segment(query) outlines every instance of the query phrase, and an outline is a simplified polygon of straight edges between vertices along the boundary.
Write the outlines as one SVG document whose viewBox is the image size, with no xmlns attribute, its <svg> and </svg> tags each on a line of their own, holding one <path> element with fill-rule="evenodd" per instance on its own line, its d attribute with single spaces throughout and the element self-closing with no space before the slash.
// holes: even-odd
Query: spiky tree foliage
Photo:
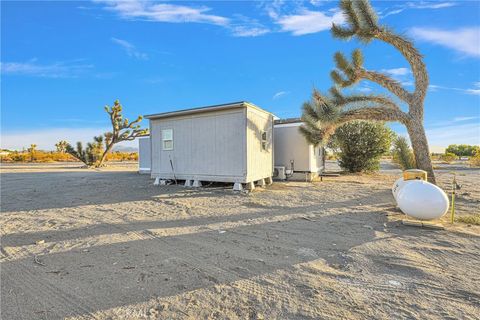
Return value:
<svg viewBox="0 0 480 320">
<path fill-rule="evenodd" d="M 367 0 L 341 0 L 340 5 L 347 20 L 348 27 L 333 24 L 331 31 L 334 37 L 346 40 L 356 37 L 362 42 L 367 43 L 376 39 L 383 41 L 391 45 L 399 51 L 409 63 L 415 80 L 415 89 L 411 92 L 405 89 L 398 81 L 383 73 L 366 69 L 363 65 L 363 55 L 359 49 L 353 51 L 350 61 L 342 53 L 337 52 L 334 57 L 337 68 L 330 73 L 335 86 L 327 97 L 314 90 L 312 101 L 305 103 L 303 107 L 303 118 L 306 124 L 301 130 L 310 142 L 317 144 L 326 139 L 334 132 L 335 127 L 353 120 L 370 120 L 399 122 L 405 125 L 409 134 L 415 157 L 417 167 L 428 172 L 429 180 L 435 184 L 435 179 L 429 153 L 428 143 L 423 125 L 424 109 L 424 101 L 429 83 L 427 71 L 422 56 L 410 41 L 379 24 L 375 13 Z M 346 88 L 354 85 L 363 80 L 372 81 L 386 89 L 400 101 L 408 106 L 408 112 L 403 111 L 391 96 L 377 95 L 352 95 L 346 96 L 341 93 L 341 88 Z"/>
<path fill-rule="evenodd" d="M 90 167 L 92 166 L 96 166 L 99 160 L 103 153 L 104 149 L 104 145 L 103 136 L 95 136 L 93 142 L 87 144 L 87 146 L 84 150 L 82 142 L 77 142 L 75 150 L 71 145 L 67 143 L 66 152 L 70 154 L 79 160 L 83 162 L 86 166 Z"/>
<path fill-rule="evenodd" d="M 28 152 L 30 156 L 30 160 L 32 163 L 35 159 L 35 155 L 37 146 L 36 144 L 32 144 L 31 144 L 29 149 L 28 147 Z"/>
<path fill-rule="evenodd" d="M 143 136 L 148 134 L 148 129 L 142 129 L 139 124 L 143 118 L 142 116 L 138 116 L 136 120 L 130 122 L 128 118 L 124 118 L 122 114 L 122 106 L 117 99 L 112 107 L 105 105 L 105 111 L 109 114 L 112 127 L 112 131 L 104 133 L 105 141 L 105 149 L 100 158 L 96 166 L 102 166 L 105 160 L 107 155 L 112 149 L 114 145 L 120 142 L 125 141 L 130 141 L 135 139 L 138 137 Z"/>
<path fill-rule="evenodd" d="M 397 163 L 403 170 L 415 168 L 415 158 L 406 138 L 402 136 L 397 136 L 393 143 L 393 148 L 392 152 L 393 158 L 393 162 Z"/>
<path fill-rule="evenodd" d="M 57 152 L 64 153 L 66 152 L 66 148 L 68 144 L 68 142 L 64 140 L 62 140 L 55 144 L 55 145 Z"/>
</svg>

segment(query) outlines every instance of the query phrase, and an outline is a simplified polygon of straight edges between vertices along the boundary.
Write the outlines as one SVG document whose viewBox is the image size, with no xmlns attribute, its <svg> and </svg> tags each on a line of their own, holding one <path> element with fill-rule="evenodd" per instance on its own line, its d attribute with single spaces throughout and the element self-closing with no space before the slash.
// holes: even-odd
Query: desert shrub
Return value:
<svg viewBox="0 0 480 320">
<path fill-rule="evenodd" d="M 393 133 L 384 123 L 380 122 L 358 121 L 351 121 L 337 128 L 331 138 L 328 147 L 335 151 L 341 168 L 350 172 L 362 172 L 375 171 L 380 168 L 380 158 L 390 149 Z"/>
<path fill-rule="evenodd" d="M 453 153 L 447 153 L 447 152 L 441 156 L 441 161 L 445 162 L 446 163 L 450 163 L 457 159 L 459 157 Z"/>
<path fill-rule="evenodd" d="M 469 215 L 459 216 L 455 218 L 456 221 L 468 224 L 475 225 L 480 225 L 480 214 L 471 214 L 473 215 Z"/>
<path fill-rule="evenodd" d="M 34 154 L 33 162 L 43 163 L 47 162 L 51 162 L 60 161 L 58 162 L 67 161 L 76 161 L 76 159 L 70 155 L 65 153 L 36 150 Z M 22 152 L 15 151 L 1 157 L 1 162 L 32 162 L 32 155 L 30 151 Z"/>
<path fill-rule="evenodd" d="M 35 150 L 33 162 L 41 163 L 50 162 L 60 162 L 79 161 L 75 157 L 68 153 L 63 152 L 47 151 Z M 31 155 L 31 151 L 26 151 L 20 152 L 18 151 L 14 151 L 8 154 L 4 155 L 0 157 L 1 162 L 32 162 Z M 107 161 L 138 161 L 138 153 L 134 152 L 121 152 L 118 151 L 107 154 Z"/>
<path fill-rule="evenodd" d="M 410 147 L 406 138 L 401 136 L 397 136 L 393 142 L 392 161 L 400 166 L 404 170 L 416 168 L 414 155 L 412 150 Z"/>
<path fill-rule="evenodd" d="M 116 152 L 109 153 L 107 156 L 107 161 L 137 161 L 138 159 L 138 153 L 136 152 L 126 152 L 114 151 Z"/>
<path fill-rule="evenodd" d="M 469 165 L 473 167 L 480 167 L 480 152 L 476 152 L 476 154 L 472 157 L 469 160 Z"/>
<path fill-rule="evenodd" d="M 462 144 L 460 145 L 453 144 L 448 146 L 445 151 L 446 154 L 449 153 L 456 155 L 458 157 L 469 157 L 473 156 L 476 152 L 477 146 L 469 145 Z"/>
</svg>

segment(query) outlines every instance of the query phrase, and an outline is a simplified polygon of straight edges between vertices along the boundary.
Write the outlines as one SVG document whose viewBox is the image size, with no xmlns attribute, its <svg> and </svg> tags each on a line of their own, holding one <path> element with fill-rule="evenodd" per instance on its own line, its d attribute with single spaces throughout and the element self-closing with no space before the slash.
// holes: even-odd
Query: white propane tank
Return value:
<svg viewBox="0 0 480 320">
<path fill-rule="evenodd" d="M 396 201 L 399 191 L 408 183 L 412 180 L 409 180 L 405 181 L 403 177 L 402 177 L 395 181 L 392 188 L 392 193 Z"/>
<path fill-rule="evenodd" d="M 448 211 L 449 205 L 449 200 L 445 192 L 435 185 L 423 180 L 408 180 L 402 184 L 400 188 L 396 193 L 396 200 L 398 205 L 402 212 L 409 216 L 422 220 L 428 220 L 440 218 Z"/>
</svg>

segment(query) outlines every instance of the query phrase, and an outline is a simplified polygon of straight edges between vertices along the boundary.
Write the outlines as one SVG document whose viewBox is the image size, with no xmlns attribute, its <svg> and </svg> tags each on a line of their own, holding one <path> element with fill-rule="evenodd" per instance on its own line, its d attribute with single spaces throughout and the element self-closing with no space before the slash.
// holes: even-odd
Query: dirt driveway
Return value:
<svg viewBox="0 0 480 320">
<path fill-rule="evenodd" d="M 130 167 L 94 171 L 60 166 L 2 169 L 2 213 L 0 217 L 1 240 L 1 319 L 337 319 L 432 318 L 478 319 L 480 312 L 480 227 L 458 224 L 442 232 L 403 226 L 398 222 L 402 217 L 395 208 L 390 188 L 396 177 L 392 175 L 332 177 L 318 183 L 281 182 L 249 194 L 239 194 L 221 186 L 190 190 L 180 186 L 154 187 L 147 176 L 139 175 Z M 461 210 L 480 210 L 479 195 L 468 194 L 460 203 Z"/>
</svg>

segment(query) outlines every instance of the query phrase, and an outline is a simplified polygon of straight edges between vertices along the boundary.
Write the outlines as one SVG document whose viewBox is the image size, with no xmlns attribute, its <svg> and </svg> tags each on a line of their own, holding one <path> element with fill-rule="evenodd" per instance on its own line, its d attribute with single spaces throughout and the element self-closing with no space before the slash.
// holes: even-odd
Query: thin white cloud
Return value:
<svg viewBox="0 0 480 320">
<path fill-rule="evenodd" d="M 75 78 L 87 73 L 93 69 L 93 65 L 80 63 L 75 61 L 71 62 L 68 61 L 64 62 L 57 62 L 49 64 L 43 64 L 37 63 L 36 58 L 26 62 L 4 62 L 0 63 L 0 69 L 2 74 L 17 75 L 23 75 L 48 78 Z"/>
<path fill-rule="evenodd" d="M 276 93 L 275 93 L 272 98 L 273 100 L 274 98 L 274 100 L 279 98 L 289 93 L 290 92 L 284 91 L 280 91 Z"/>
<path fill-rule="evenodd" d="M 2 132 L 1 147 L 3 149 L 18 150 L 27 149 L 32 144 L 36 144 L 39 150 L 55 150 L 55 143 L 61 140 L 66 140 L 74 146 L 78 140 L 84 143 L 91 142 L 94 136 L 97 136 L 109 130 L 108 128 L 96 128 L 87 127 L 83 128 L 57 128 L 41 130 L 29 131 Z M 121 146 L 127 147 L 137 147 L 137 142 L 135 141 L 122 143 Z"/>
<path fill-rule="evenodd" d="M 156 3 L 149 1 L 131 0 L 133 1 L 105 1 L 101 0 L 94 2 L 104 3 L 107 9 L 117 13 L 123 18 L 128 19 L 140 19 L 159 22 L 182 23 L 205 23 L 225 26 L 229 24 L 229 19 L 218 15 L 208 14 L 211 9 L 205 6 L 199 6 L 193 7 L 168 3 Z"/>
<path fill-rule="evenodd" d="M 452 7 L 456 5 L 456 3 L 452 2 L 434 2 L 419 1 L 415 2 L 409 2 L 393 7 L 396 8 L 380 15 L 384 18 L 390 15 L 395 15 L 403 12 L 409 9 L 440 9 Z"/>
<path fill-rule="evenodd" d="M 393 76 L 403 76 L 408 75 L 412 72 L 407 68 L 402 67 L 400 68 L 384 69 L 380 70 L 385 73 L 389 74 Z"/>
<path fill-rule="evenodd" d="M 464 116 L 462 117 L 456 117 L 452 120 L 455 122 L 470 121 L 468 120 L 478 119 L 479 117 Z"/>
<path fill-rule="evenodd" d="M 426 128 L 426 133 L 428 138 L 429 144 L 439 146 L 447 146 L 451 144 L 461 144 L 480 145 L 480 126 L 476 123 L 471 123 L 467 124 L 464 124 L 448 126 L 444 126 L 430 129 Z"/>
<path fill-rule="evenodd" d="M 358 91 L 367 93 L 365 92 L 371 92 L 372 90 L 371 88 L 367 87 L 360 87 L 356 89 Z"/>
<path fill-rule="evenodd" d="M 465 94 L 476 95 L 480 95 L 480 83 L 476 81 L 473 85 L 473 88 L 469 88 L 465 89 L 454 87 L 449 87 L 437 85 L 429 85 L 429 87 L 430 91 L 435 92 L 441 90 L 450 90 L 457 91 L 461 92 Z"/>
<path fill-rule="evenodd" d="M 298 14 L 273 17 L 275 22 L 280 26 L 282 31 L 286 32 L 290 32 L 294 35 L 297 36 L 315 33 L 331 29 L 332 23 L 342 24 L 345 20 L 345 19 L 342 13 L 337 11 L 332 14 L 327 14 L 320 11 L 311 11 L 303 8 Z"/>
<path fill-rule="evenodd" d="M 452 7 L 456 5 L 456 3 L 452 2 L 437 2 L 429 1 L 431 2 L 425 1 L 421 1 L 417 2 L 411 2 L 407 3 L 407 7 L 409 8 L 418 9 L 440 9 L 445 8 Z"/>
<path fill-rule="evenodd" d="M 381 72 L 389 75 L 396 80 L 402 85 L 405 86 L 413 86 L 414 84 L 412 77 L 412 73 L 409 68 L 401 67 L 400 68 L 382 69 Z"/>
<path fill-rule="evenodd" d="M 131 43 L 125 40 L 120 39 L 113 37 L 112 36 L 111 41 L 117 44 L 123 48 L 127 54 L 128 56 L 133 57 L 140 60 L 144 60 L 148 59 L 148 55 L 137 50 L 135 46 Z"/>
<path fill-rule="evenodd" d="M 254 37 L 263 35 L 270 32 L 270 30 L 266 28 L 259 27 L 243 26 L 235 26 L 237 27 L 232 27 L 232 35 L 239 37 Z"/>
<path fill-rule="evenodd" d="M 255 19 L 250 18 L 239 14 L 237 14 L 232 17 L 229 27 L 233 36 L 240 37 L 255 37 L 260 36 L 266 34 L 270 32 L 269 28 L 268 28 Z"/>
<path fill-rule="evenodd" d="M 469 56 L 480 57 L 480 27 L 471 27 L 454 30 L 449 29 L 445 30 L 433 28 L 423 28 L 418 27 L 410 29 L 410 35 L 416 39 L 429 42 L 449 48 Z"/>
<path fill-rule="evenodd" d="M 268 28 L 264 26 L 257 21 L 240 15 L 236 15 L 232 18 L 228 18 L 223 16 L 210 14 L 211 8 L 204 6 L 191 6 L 168 3 L 157 3 L 150 1 L 135 0 L 129 1 L 118 1 L 96 0 L 95 2 L 103 4 L 105 9 L 116 13 L 122 18 L 128 20 L 143 20 L 168 23 L 202 23 L 211 24 L 223 27 L 230 31 L 233 36 L 240 37 L 254 37 L 263 35 L 270 32 Z"/>
</svg>

